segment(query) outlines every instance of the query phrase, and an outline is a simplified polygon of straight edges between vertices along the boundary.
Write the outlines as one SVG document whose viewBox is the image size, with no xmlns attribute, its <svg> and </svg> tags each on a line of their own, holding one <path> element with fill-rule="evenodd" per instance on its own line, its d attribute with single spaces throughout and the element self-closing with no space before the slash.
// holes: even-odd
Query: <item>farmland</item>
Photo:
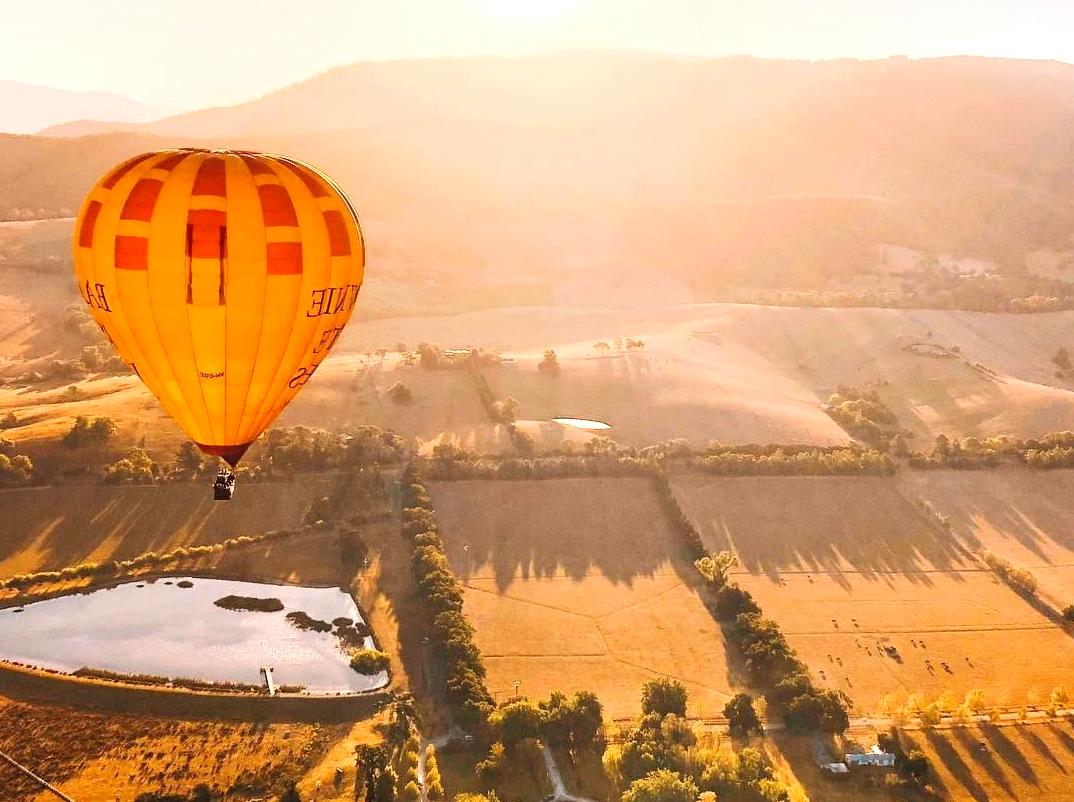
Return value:
<svg viewBox="0 0 1074 802">
<path fill-rule="evenodd" d="M 347 728 L 339 726 L 188 722 L 129 714 L 104 714 L 17 703 L 0 697 L 0 748 L 16 760 L 34 768 L 80 802 L 113 802 L 118 796 L 127 800 L 148 787 L 185 792 L 202 782 L 221 789 L 272 792 L 319 757 Z M 38 789 L 7 765 L 0 766 L 0 783 L 6 802 L 28 802 L 38 798 Z"/>
<path fill-rule="evenodd" d="M 5 513 L 0 525 L 0 576 L 43 570 L 55 570 L 72 564 L 109 559 L 126 559 L 148 551 L 165 551 L 181 546 L 212 543 L 234 536 L 298 527 L 313 499 L 330 491 L 332 478 L 326 477 L 305 477 L 300 481 L 243 484 L 236 496 L 236 501 L 245 495 L 244 503 L 224 504 L 212 500 L 208 480 L 162 486 L 106 486 L 84 484 L 61 487 L 37 487 L 0 490 L 0 497 Z"/>
<path fill-rule="evenodd" d="M 720 630 L 703 604 L 694 567 L 681 556 L 679 544 L 665 522 L 653 491 L 643 479 L 573 479 L 539 481 L 434 483 L 432 490 L 450 564 L 465 586 L 465 612 L 477 630 L 476 640 L 488 667 L 490 689 L 504 699 L 513 693 L 516 680 L 522 692 L 537 699 L 556 689 L 568 692 L 583 689 L 596 691 L 611 718 L 637 715 L 640 686 L 651 677 L 666 675 L 680 679 L 689 688 L 694 715 L 715 715 L 736 687 Z"/>
<path fill-rule="evenodd" d="M 687 514 L 697 522 L 708 549 L 734 551 L 742 563 L 733 578 L 752 593 L 767 615 L 777 620 L 793 646 L 823 685 L 846 691 L 863 711 L 875 712 L 885 698 L 903 705 L 910 693 L 934 696 L 946 691 L 959 698 L 972 688 L 980 688 L 992 704 L 1016 704 L 1043 698 L 1074 669 L 1074 640 L 974 559 L 968 547 L 925 512 L 912 487 L 881 479 L 788 477 L 724 479 L 685 475 L 676 477 L 673 485 Z"/>
</svg>

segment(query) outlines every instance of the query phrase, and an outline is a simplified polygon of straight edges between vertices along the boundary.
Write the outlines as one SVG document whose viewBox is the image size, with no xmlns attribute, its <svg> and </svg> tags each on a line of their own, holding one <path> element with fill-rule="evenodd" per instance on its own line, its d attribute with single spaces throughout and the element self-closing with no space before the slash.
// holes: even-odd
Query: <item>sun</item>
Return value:
<svg viewBox="0 0 1074 802">
<path fill-rule="evenodd" d="M 544 21 L 561 16 L 579 4 L 580 0 L 481 0 L 481 4 L 492 14 L 499 17 L 520 22 L 531 22 Z"/>
</svg>

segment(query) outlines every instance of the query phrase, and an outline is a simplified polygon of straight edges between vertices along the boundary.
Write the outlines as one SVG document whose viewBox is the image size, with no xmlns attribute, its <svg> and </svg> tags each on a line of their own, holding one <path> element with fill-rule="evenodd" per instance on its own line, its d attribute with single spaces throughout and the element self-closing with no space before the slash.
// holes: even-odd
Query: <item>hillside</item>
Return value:
<svg viewBox="0 0 1074 802">
<path fill-rule="evenodd" d="M 336 177 L 359 205 L 382 273 L 449 275 L 505 286 L 518 299 L 532 282 L 547 282 L 546 295 L 583 273 L 599 292 L 627 267 L 654 289 L 683 284 L 694 298 L 714 298 L 738 286 L 816 288 L 877 268 L 877 246 L 888 243 L 940 254 L 974 256 L 1007 270 L 1020 269 L 1030 252 L 1065 252 L 1074 214 L 1065 172 L 1072 134 L 1065 122 L 1074 110 L 1074 67 L 1053 63 L 970 58 L 923 60 L 800 62 L 747 59 L 686 59 L 621 52 L 506 58 L 357 63 L 238 106 L 200 111 L 110 134 L 111 125 L 69 127 L 53 133 L 95 134 L 73 138 L 0 139 L 0 218 L 73 209 L 92 178 L 123 155 L 150 147 L 198 142 L 285 151 L 317 164 Z"/>
<path fill-rule="evenodd" d="M 162 117 L 168 111 L 114 93 L 106 92 L 79 92 L 0 79 L 0 132 L 16 134 L 29 134 L 40 130 L 81 120 L 105 120 L 104 125 L 142 122 Z"/>
</svg>

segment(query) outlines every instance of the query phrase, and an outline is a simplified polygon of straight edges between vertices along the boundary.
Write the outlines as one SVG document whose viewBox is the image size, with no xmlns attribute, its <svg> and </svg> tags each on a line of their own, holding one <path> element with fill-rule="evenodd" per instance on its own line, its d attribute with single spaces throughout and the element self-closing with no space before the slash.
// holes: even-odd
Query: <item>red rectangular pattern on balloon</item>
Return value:
<svg viewBox="0 0 1074 802">
<path fill-rule="evenodd" d="M 112 189 L 124 175 L 125 175 L 133 168 L 142 162 L 154 155 L 153 153 L 146 153 L 132 159 L 119 167 L 106 179 L 102 182 L 102 186 L 107 189 Z"/>
<path fill-rule="evenodd" d="M 293 162 L 288 161 L 287 164 L 291 169 L 303 182 L 310 191 L 316 197 L 328 197 L 328 192 L 321 180 L 305 167 Z"/>
<path fill-rule="evenodd" d="M 267 274 L 272 275 L 302 274 L 302 244 L 298 242 L 277 242 L 267 244 Z"/>
<path fill-rule="evenodd" d="M 99 201 L 91 201 L 88 205 L 85 213 L 83 217 L 79 232 L 79 247 L 91 247 L 92 245 L 94 227 L 102 205 Z"/>
<path fill-rule="evenodd" d="M 296 214 L 288 192 L 283 186 L 276 184 L 265 184 L 258 187 L 259 194 L 262 206 L 264 225 L 269 226 L 279 225 L 284 226 L 297 226 L 298 222 Z"/>
<path fill-rule="evenodd" d="M 214 225 L 205 225 L 193 224 L 191 228 L 190 256 L 197 258 L 207 258 L 220 259 L 223 255 L 223 236 L 221 227 Z"/>
<path fill-rule="evenodd" d="M 188 223 L 192 225 L 211 225 L 221 227 L 226 226 L 226 212 L 221 210 L 203 209 L 192 209 L 188 211 Z"/>
<path fill-rule="evenodd" d="M 115 269 L 136 270 L 148 270 L 148 239 L 144 237 L 137 237 L 120 235 L 115 238 Z"/>
<path fill-rule="evenodd" d="M 331 256 L 345 256 L 351 254 L 350 242 L 345 222 L 342 213 L 337 210 L 327 210 L 323 214 L 329 236 Z"/>
<path fill-rule="evenodd" d="M 169 171 L 173 169 L 190 154 L 186 152 L 179 152 L 168 157 L 153 165 L 153 169 L 163 169 Z"/>
<path fill-rule="evenodd" d="M 225 166 L 223 160 L 219 158 L 208 158 L 200 165 L 192 192 L 193 195 L 208 195 L 220 197 L 226 197 L 226 187 Z"/>
<path fill-rule="evenodd" d="M 140 179 L 135 185 L 125 203 L 121 215 L 121 219 L 128 220 L 136 220 L 148 222 L 151 218 L 153 210 L 163 184 L 160 180 L 152 179 Z"/>
</svg>

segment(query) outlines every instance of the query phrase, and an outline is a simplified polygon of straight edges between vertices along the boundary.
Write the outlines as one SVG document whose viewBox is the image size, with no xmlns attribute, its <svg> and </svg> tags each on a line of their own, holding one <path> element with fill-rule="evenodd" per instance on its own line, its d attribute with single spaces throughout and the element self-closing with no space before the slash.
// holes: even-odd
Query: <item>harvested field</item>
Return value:
<svg viewBox="0 0 1074 802">
<path fill-rule="evenodd" d="M 115 558 L 126 559 L 147 551 L 166 551 L 179 546 L 212 543 L 234 536 L 298 527 L 313 499 L 330 491 L 332 476 L 307 476 L 287 482 L 243 483 L 232 503 L 213 502 L 208 481 L 154 486 L 112 486 L 92 484 L 0 490 L 0 501 L 5 513 L 0 525 L 0 576 L 43 570 L 53 570 L 85 562 Z"/>
<path fill-rule="evenodd" d="M 148 789 L 187 794 L 198 784 L 265 794 L 277 791 L 285 780 L 299 776 L 349 727 L 296 724 L 254 724 L 180 721 L 129 714 L 100 714 L 47 706 L 30 706 L 0 698 L 0 749 L 81 802 L 112 802 L 118 797 L 128 799 Z M 0 766 L 0 784 L 5 802 L 26 802 L 47 797 L 15 770 L 5 765 Z"/>
<path fill-rule="evenodd" d="M 776 620 L 821 684 L 846 691 L 862 711 L 876 711 L 885 695 L 904 703 L 910 693 L 938 694 L 947 690 L 959 697 L 972 688 L 981 688 L 991 703 L 1024 703 L 1032 696 L 1044 696 L 1074 671 L 1074 639 L 974 560 L 965 544 L 927 515 L 912 492 L 895 480 L 839 477 L 717 478 L 688 474 L 675 477 L 673 484 L 685 512 L 697 523 L 709 550 L 733 549 L 742 563 L 734 578 L 754 595 L 767 616 Z"/>
<path fill-rule="evenodd" d="M 451 565 L 466 586 L 465 612 L 477 630 L 477 641 L 488 667 L 490 688 L 502 698 L 512 693 L 516 679 L 523 694 L 540 698 L 552 691 L 595 690 L 611 718 L 637 715 L 641 685 L 652 677 L 666 675 L 681 679 L 689 689 L 693 715 L 715 715 L 735 688 L 734 673 L 728 665 L 723 636 L 699 594 L 696 570 L 682 555 L 677 535 L 669 529 L 648 480 L 595 478 L 565 480 L 434 483 L 431 489 Z"/>
<path fill-rule="evenodd" d="M 901 732 L 903 749 L 920 749 L 929 759 L 933 770 L 928 780 L 945 802 L 988 802 L 992 800 L 1023 800 L 1037 802 L 1065 802 L 1070 799 L 1070 776 L 1074 771 L 1074 728 L 1066 720 L 1045 723 L 990 725 Z M 860 776 L 837 782 L 824 775 L 814 763 L 814 737 L 777 733 L 766 740 L 765 748 L 784 777 L 791 781 L 793 791 L 807 794 L 809 799 L 827 802 L 884 802 L 904 798 L 872 783 L 871 777 Z M 827 746 L 830 755 L 841 757 L 844 752 L 866 750 L 877 742 L 877 729 L 856 726 Z"/>
<path fill-rule="evenodd" d="M 1071 799 L 1071 776 L 1074 772 L 1074 728 L 1068 720 L 1030 725 L 990 725 L 949 730 L 905 732 L 902 740 L 921 750 L 930 760 L 935 771 L 934 781 L 946 799 L 956 802 L 978 802 L 1003 799 L 1028 800 L 1035 802 L 1064 802 Z"/>
<path fill-rule="evenodd" d="M 984 471 L 947 471 L 907 472 L 900 479 L 910 493 L 930 501 L 939 513 L 950 517 L 952 535 L 965 546 L 975 550 L 986 549 L 1009 560 L 1013 565 L 1028 569 L 1039 580 L 1042 591 L 1060 607 L 1074 602 L 1074 504 L 1074 470 L 1035 471 L 1012 466 Z"/>
</svg>

